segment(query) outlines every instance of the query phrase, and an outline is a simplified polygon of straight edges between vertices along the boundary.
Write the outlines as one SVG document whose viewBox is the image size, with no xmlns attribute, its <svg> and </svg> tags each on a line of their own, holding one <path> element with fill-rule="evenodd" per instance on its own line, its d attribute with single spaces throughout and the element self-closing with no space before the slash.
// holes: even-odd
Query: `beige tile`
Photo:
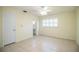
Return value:
<svg viewBox="0 0 79 59">
<path fill-rule="evenodd" d="M 23 41 L 16 43 L 6 46 L 5 47 L 1 49 L 1 51 L 6 52 L 74 52 L 78 51 L 78 47 L 75 42 L 74 40 L 70 40 L 60 39 L 52 38 L 44 36 L 39 36 L 35 37 L 31 39 L 27 39 Z"/>
</svg>

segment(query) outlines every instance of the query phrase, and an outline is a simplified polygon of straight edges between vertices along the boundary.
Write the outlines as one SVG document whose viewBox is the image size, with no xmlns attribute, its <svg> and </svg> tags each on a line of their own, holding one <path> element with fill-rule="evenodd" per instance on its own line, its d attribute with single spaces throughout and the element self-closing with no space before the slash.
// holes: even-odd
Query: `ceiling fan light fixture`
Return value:
<svg viewBox="0 0 79 59">
<path fill-rule="evenodd" d="M 47 12 L 45 11 L 43 11 L 39 14 L 43 15 L 47 15 Z"/>
<path fill-rule="evenodd" d="M 41 6 L 42 9 L 40 13 L 42 15 L 47 15 L 48 10 L 49 11 L 47 6 Z"/>
</svg>

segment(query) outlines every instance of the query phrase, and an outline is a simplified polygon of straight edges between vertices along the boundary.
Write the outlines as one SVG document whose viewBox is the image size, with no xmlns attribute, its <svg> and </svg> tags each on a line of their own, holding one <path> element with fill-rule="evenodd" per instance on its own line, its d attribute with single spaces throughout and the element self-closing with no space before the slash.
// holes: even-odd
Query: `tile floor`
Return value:
<svg viewBox="0 0 79 59">
<path fill-rule="evenodd" d="M 35 37 L 31 39 L 27 39 L 20 42 L 16 43 L 6 46 L 3 48 L 2 47 L 0 51 L 3 52 L 78 52 L 78 50 L 79 52 L 78 47 L 74 40 L 73 40 L 59 39 L 47 37 L 45 36 L 39 36 Z"/>
</svg>

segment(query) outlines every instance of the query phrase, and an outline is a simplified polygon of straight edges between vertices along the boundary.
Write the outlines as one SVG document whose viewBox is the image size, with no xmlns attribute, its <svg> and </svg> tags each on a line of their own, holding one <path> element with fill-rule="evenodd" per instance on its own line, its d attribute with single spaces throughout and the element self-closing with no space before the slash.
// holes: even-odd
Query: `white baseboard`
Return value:
<svg viewBox="0 0 79 59">
<path fill-rule="evenodd" d="M 71 39 L 67 39 L 58 37 L 52 36 L 45 35 L 43 34 L 38 34 L 41 36 L 45 36 L 53 38 L 62 39 L 69 40 L 73 40 Z M 75 40 L 74 39 L 74 41 L 75 41 Z"/>
</svg>

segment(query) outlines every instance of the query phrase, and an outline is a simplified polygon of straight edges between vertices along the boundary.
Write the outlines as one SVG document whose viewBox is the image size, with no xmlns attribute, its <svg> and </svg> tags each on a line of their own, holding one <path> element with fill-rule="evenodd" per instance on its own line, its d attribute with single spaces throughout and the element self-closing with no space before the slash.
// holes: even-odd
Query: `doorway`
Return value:
<svg viewBox="0 0 79 59">
<path fill-rule="evenodd" d="M 36 33 L 37 28 L 36 23 L 37 22 L 33 20 L 33 36 L 34 36 L 38 35 Z"/>
</svg>

